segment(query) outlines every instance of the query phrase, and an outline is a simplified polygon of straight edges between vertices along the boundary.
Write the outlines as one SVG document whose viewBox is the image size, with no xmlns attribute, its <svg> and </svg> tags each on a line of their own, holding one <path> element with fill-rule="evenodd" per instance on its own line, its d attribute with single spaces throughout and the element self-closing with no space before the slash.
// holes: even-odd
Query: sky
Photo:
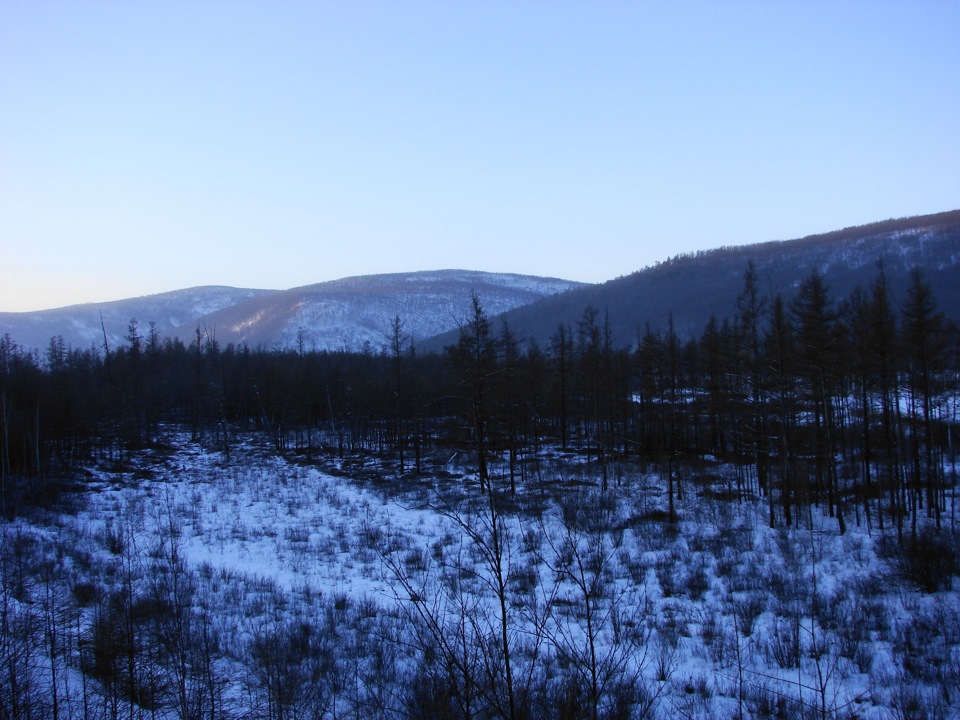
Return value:
<svg viewBox="0 0 960 720">
<path fill-rule="evenodd" d="M 952 1 L 654 2 L 543 0 L 356 2 L 5 0 L 0 3 L 0 311 L 24 311 L 137 296 L 201 285 L 283 289 L 355 275 L 451 268 L 521 273 L 596 283 L 624 275 L 683 252 L 803 236 L 884 219 L 960 209 L 960 3 Z"/>
</svg>

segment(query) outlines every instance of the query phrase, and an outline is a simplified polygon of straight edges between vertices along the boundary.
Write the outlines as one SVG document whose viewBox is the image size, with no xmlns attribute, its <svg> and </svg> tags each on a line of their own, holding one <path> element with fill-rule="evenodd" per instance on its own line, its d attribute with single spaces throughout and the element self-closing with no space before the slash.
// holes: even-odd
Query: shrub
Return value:
<svg viewBox="0 0 960 720">
<path fill-rule="evenodd" d="M 923 592 L 932 593 L 942 589 L 949 589 L 954 575 L 960 572 L 960 559 L 955 548 L 959 538 L 950 532 L 936 533 L 929 529 L 924 529 L 914 538 L 905 537 L 899 544 L 893 536 L 884 536 L 876 542 L 877 556 L 886 561 L 894 573 Z"/>
<path fill-rule="evenodd" d="M 672 597 L 678 594 L 680 589 L 678 579 L 678 571 L 677 566 L 672 563 L 660 561 L 656 566 L 656 575 L 664 597 Z"/>
<path fill-rule="evenodd" d="M 107 549 L 112 555 L 119 556 L 123 554 L 125 547 L 124 539 L 121 530 L 112 527 L 108 525 L 104 531 L 104 542 Z"/>
<path fill-rule="evenodd" d="M 942 699 L 933 691 L 902 680 L 894 689 L 891 699 L 892 716 L 897 720 L 938 720 L 947 716 Z"/>
<path fill-rule="evenodd" d="M 701 624 L 700 633 L 702 642 L 707 651 L 709 658 L 715 663 L 722 664 L 724 659 L 725 649 L 723 620 L 715 611 Z"/>
<path fill-rule="evenodd" d="M 699 557 L 689 565 L 685 583 L 687 594 L 694 600 L 700 600 L 709 589 L 710 585 L 710 579 L 705 562 L 702 557 Z"/>
<path fill-rule="evenodd" d="M 767 647 L 769 654 L 781 669 L 786 669 L 798 667 L 800 662 L 801 648 L 801 637 L 799 616 L 792 618 L 777 618 L 775 622 L 767 643 Z"/>
<path fill-rule="evenodd" d="M 100 597 L 100 591 L 98 586 L 91 582 L 82 581 L 75 584 L 71 587 L 71 592 L 79 607 L 89 607 Z"/>
<path fill-rule="evenodd" d="M 741 596 L 733 598 L 731 610 L 737 618 L 739 632 L 745 637 L 749 637 L 752 633 L 755 621 L 767 608 L 767 598 L 764 593 L 753 591 L 745 593 Z"/>
<path fill-rule="evenodd" d="M 903 549 L 900 565 L 903 576 L 924 592 L 931 593 L 951 588 L 953 576 L 957 573 L 958 565 L 954 540 L 949 534 L 937 535 L 930 531 L 926 531 L 906 543 Z"/>
</svg>

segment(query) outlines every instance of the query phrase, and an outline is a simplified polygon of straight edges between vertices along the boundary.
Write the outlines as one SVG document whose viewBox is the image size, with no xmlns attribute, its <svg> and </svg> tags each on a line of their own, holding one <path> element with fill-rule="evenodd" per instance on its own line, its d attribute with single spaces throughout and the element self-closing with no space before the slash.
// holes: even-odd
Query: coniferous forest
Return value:
<svg viewBox="0 0 960 720">
<path fill-rule="evenodd" d="M 750 263 L 735 297 L 693 337 L 679 336 L 669 316 L 638 328 L 630 347 L 614 345 L 606 309 L 589 307 L 541 346 L 517 336 L 474 295 L 456 342 L 441 353 L 419 352 L 398 315 L 380 349 L 357 353 L 222 346 L 213 328 L 200 328 L 188 339 L 161 338 L 147 319 L 131 319 L 125 345 L 73 349 L 54 336 L 43 354 L 27 351 L 6 335 L 0 342 L 0 510 L 4 518 L 0 572 L 0 718 L 307 718 L 956 717 L 960 709 L 960 623 L 956 459 L 960 413 L 960 343 L 919 270 L 912 271 L 905 296 L 893 297 L 881 268 L 871 285 L 837 298 L 814 271 L 788 297 L 768 294 Z M 298 582 L 206 557 L 199 547 L 276 541 Z M 366 586 L 344 575 L 339 586 L 306 580 L 326 555 L 332 568 L 355 562 Z M 272 497 L 288 519 L 254 523 Z M 401 508 L 388 523 L 382 507 Z"/>
</svg>

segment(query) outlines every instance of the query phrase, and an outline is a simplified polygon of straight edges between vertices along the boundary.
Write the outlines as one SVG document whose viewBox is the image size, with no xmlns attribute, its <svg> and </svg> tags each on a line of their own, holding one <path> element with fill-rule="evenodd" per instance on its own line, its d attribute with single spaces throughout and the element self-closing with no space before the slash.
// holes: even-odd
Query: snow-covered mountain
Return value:
<svg viewBox="0 0 960 720">
<path fill-rule="evenodd" d="M 111 348 L 126 342 L 130 321 L 135 318 L 144 337 L 152 321 L 161 337 L 178 337 L 187 344 L 192 340 L 198 327 L 221 343 L 271 348 L 295 348 L 301 340 L 306 349 L 359 350 L 369 346 L 376 351 L 385 344 L 393 317 L 401 316 L 405 334 L 416 340 L 451 330 L 466 318 L 472 291 L 477 293 L 491 316 L 579 286 L 576 282 L 552 278 L 458 270 L 435 271 L 353 277 L 281 291 L 216 287 L 201 287 L 100 304 L 88 304 L 35 312 L 0 314 L 0 335 L 8 333 L 19 345 L 44 351 L 53 336 L 61 335 L 68 346 L 81 349 L 104 346 L 104 330 Z"/>
<path fill-rule="evenodd" d="M 306 349 L 358 350 L 368 347 L 377 350 L 386 343 L 392 320 L 399 315 L 404 324 L 404 332 L 415 340 L 430 337 L 454 328 L 466 318 L 472 292 L 477 292 L 489 314 L 493 316 L 580 285 L 570 281 L 548 278 L 458 270 L 439 271 L 354 277 L 287 290 L 225 308 L 206 317 L 204 322 L 215 328 L 219 342 L 245 343 L 251 347 L 296 347 L 301 339 Z"/>
<path fill-rule="evenodd" d="M 105 335 L 111 349 L 126 341 L 130 320 L 137 319 L 141 335 L 147 336 L 150 322 L 154 322 L 158 333 L 164 337 L 179 337 L 188 342 L 200 321 L 210 313 L 246 301 L 271 295 L 277 291 L 211 286 L 203 286 L 152 295 L 101 303 L 90 303 L 32 312 L 0 312 L 0 335 L 9 334 L 15 342 L 28 349 L 45 350 L 53 336 L 62 336 L 66 344 L 74 349 L 103 348 Z"/>
</svg>

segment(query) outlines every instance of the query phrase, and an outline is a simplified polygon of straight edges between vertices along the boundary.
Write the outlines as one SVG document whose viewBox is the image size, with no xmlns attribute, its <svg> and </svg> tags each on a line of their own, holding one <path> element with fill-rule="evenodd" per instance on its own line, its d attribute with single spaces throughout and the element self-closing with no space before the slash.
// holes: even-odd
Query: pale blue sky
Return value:
<svg viewBox="0 0 960 720">
<path fill-rule="evenodd" d="M 27 310 L 140 295 L 204 284 L 282 289 L 351 275 L 453 267 L 544 275 L 596 282 L 631 272 L 678 253 L 726 245 L 786 239 L 881 219 L 960 208 L 960 2 L 572 2 L 564 1 L 396 2 L 36 2 L 0 1 L 0 310 Z"/>
</svg>

